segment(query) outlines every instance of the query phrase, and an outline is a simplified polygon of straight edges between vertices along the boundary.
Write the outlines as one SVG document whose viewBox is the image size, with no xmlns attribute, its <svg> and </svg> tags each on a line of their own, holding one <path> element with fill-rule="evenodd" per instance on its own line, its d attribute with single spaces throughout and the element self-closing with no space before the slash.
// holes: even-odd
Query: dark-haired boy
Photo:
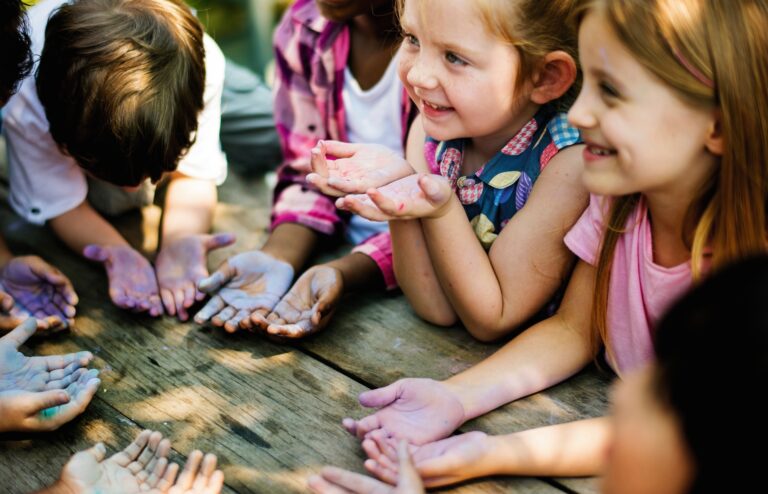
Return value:
<svg viewBox="0 0 768 494">
<path fill-rule="evenodd" d="M 12 207 L 30 223 L 47 223 L 68 246 L 90 259 L 104 263 L 109 279 L 109 295 L 117 306 L 158 316 L 164 311 L 186 321 L 186 309 L 203 296 L 196 289 L 196 282 L 207 275 L 206 256 L 209 250 L 233 243 L 232 235 L 207 235 L 217 198 L 216 185 L 226 177 L 226 161 L 219 144 L 220 110 L 225 58 L 186 5 L 179 0 L 42 0 L 29 10 L 32 52 L 39 56 L 36 78 L 28 77 L 6 107 L 3 124 L 8 146 Z M 160 248 L 156 260 L 156 269 L 122 237 L 102 215 L 114 215 L 152 202 L 155 182 L 168 179 Z"/>
</svg>

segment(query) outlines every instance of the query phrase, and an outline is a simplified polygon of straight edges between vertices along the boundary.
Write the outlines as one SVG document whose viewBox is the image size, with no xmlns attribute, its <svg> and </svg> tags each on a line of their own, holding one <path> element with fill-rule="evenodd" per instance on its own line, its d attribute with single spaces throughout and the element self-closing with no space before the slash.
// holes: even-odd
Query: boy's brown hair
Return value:
<svg viewBox="0 0 768 494">
<path fill-rule="evenodd" d="M 16 90 L 20 81 L 29 74 L 32 66 L 32 58 L 30 50 L 30 40 L 27 32 L 26 19 L 24 12 L 25 3 L 21 0 L 0 0 L 0 45 L 1 49 L 0 54 L 0 106 L 5 103 Z"/>
<path fill-rule="evenodd" d="M 166 172 L 175 170 L 180 158 L 194 142 L 199 113 L 202 109 L 205 80 L 203 28 L 187 6 L 179 0 L 80 0 L 62 6 L 49 19 L 37 75 L 37 91 L 50 124 L 50 132 L 62 151 L 70 155 L 90 174 L 115 185 L 136 186 L 148 177 L 155 182 Z"/>
</svg>

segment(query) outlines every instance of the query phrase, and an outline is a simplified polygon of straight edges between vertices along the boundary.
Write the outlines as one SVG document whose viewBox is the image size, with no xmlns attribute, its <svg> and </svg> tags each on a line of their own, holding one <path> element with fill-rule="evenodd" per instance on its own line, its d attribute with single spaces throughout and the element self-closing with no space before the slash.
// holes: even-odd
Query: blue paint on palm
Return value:
<svg viewBox="0 0 768 494">
<path fill-rule="evenodd" d="M 45 409 L 40 412 L 39 413 L 41 419 L 46 420 L 52 419 L 54 416 L 58 414 L 60 407 L 61 406 L 56 406 L 49 408 Z"/>
</svg>

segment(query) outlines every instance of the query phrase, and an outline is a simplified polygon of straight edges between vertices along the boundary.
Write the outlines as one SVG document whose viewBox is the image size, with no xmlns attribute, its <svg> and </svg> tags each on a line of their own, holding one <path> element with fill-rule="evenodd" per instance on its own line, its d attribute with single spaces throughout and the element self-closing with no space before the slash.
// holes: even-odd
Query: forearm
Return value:
<svg viewBox="0 0 768 494">
<path fill-rule="evenodd" d="M 163 216 L 162 235 L 163 242 L 180 237 L 194 234 L 207 233 L 211 227 L 214 209 L 217 203 L 217 189 L 214 182 L 178 175 L 171 179 L 167 190 Z"/>
<path fill-rule="evenodd" d="M 482 341 L 491 341 L 504 335 L 510 328 L 500 327 L 503 305 L 499 280 L 496 275 L 487 254 L 478 240 L 457 197 L 451 197 L 445 214 L 438 218 L 423 218 L 422 222 L 425 242 L 434 271 L 446 297 L 468 331 L 476 338 Z"/>
<path fill-rule="evenodd" d="M 327 265 L 336 268 L 341 272 L 344 285 L 344 293 L 351 293 L 359 291 L 362 289 L 369 289 L 374 285 L 379 288 L 383 288 L 384 284 L 379 267 L 375 261 L 370 257 L 361 253 L 352 253 L 327 263 Z"/>
<path fill-rule="evenodd" d="M 275 258 L 288 263 L 293 267 L 295 273 L 302 268 L 313 251 L 318 240 L 318 234 L 308 227 L 294 223 L 281 223 L 274 229 L 261 250 L 265 253 Z"/>
<path fill-rule="evenodd" d="M 392 242 L 394 271 L 400 287 L 414 310 L 418 315 L 431 323 L 446 326 L 454 324 L 456 320 L 456 315 L 444 293 L 435 273 L 423 235 L 421 222 L 417 220 L 390 221 L 390 230 Z"/>
<path fill-rule="evenodd" d="M 128 243 L 112 225 L 92 208 L 89 203 L 85 201 L 74 209 L 50 220 L 49 224 L 57 236 L 71 249 L 81 255 L 84 247 L 90 244 L 94 244 L 102 246 L 117 245 L 128 245 Z"/>
<path fill-rule="evenodd" d="M 541 476 L 556 477 L 596 476 L 601 473 L 606 450 L 611 443 L 611 431 L 609 418 L 602 417 L 528 430 L 501 436 L 488 436 L 489 452 L 487 456 L 489 475 Z"/>
</svg>

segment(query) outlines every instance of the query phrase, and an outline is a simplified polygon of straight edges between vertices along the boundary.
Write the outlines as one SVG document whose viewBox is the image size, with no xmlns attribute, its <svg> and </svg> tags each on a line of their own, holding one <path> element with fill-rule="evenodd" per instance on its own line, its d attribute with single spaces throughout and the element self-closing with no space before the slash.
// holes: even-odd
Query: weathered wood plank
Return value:
<svg viewBox="0 0 768 494">
<path fill-rule="evenodd" d="M 283 347 L 249 335 L 228 336 L 219 331 L 200 328 L 192 324 L 179 324 L 168 318 L 153 320 L 114 309 L 106 298 L 106 279 L 100 267 L 89 264 L 69 253 L 44 229 L 17 222 L 5 209 L 0 214 L 0 222 L 11 227 L 3 229 L 16 248 L 34 250 L 57 265 L 72 279 L 81 298 L 75 331 L 67 336 L 39 343 L 35 350 L 42 354 L 59 353 L 84 348 L 96 352 L 98 366 L 105 370 L 99 397 L 130 420 L 144 427 L 159 430 L 172 439 L 176 448 L 185 455 L 194 447 L 219 454 L 229 485 L 239 492 L 304 492 L 306 476 L 326 463 L 359 470 L 362 456 L 357 443 L 340 428 L 339 419 L 355 408 L 355 397 L 364 387 L 292 347 Z M 502 484 L 478 483 L 462 488 L 456 492 L 491 492 L 511 486 L 524 492 L 557 492 L 553 487 L 534 479 L 509 479 Z"/>
</svg>

